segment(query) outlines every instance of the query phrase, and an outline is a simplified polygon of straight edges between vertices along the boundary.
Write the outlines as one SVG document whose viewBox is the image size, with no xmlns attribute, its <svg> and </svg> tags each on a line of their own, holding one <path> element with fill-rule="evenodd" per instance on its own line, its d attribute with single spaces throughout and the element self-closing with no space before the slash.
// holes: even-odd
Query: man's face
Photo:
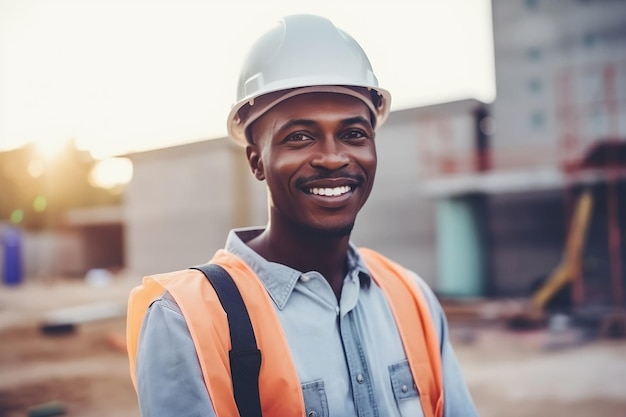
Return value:
<svg viewBox="0 0 626 417">
<path fill-rule="evenodd" d="M 289 230 L 298 230 L 317 236 L 343 237 L 350 234 L 358 212 L 367 200 L 373 185 L 377 161 L 371 117 L 368 107 L 359 99 L 346 95 L 330 93 L 311 93 L 293 97 L 278 104 L 253 123 L 250 131 L 254 144 L 248 146 L 247 153 L 252 171 L 258 179 L 266 181 L 269 194 L 271 225 L 281 222 Z"/>
</svg>

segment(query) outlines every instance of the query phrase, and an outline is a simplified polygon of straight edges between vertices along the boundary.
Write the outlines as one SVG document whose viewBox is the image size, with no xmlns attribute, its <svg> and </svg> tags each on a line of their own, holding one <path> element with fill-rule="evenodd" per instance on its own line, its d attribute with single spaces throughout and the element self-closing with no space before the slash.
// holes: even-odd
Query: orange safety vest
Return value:
<svg viewBox="0 0 626 417">
<path fill-rule="evenodd" d="M 234 397 L 229 363 L 230 335 L 226 315 L 212 286 L 200 271 L 191 269 L 145 277 L 141 285 L 132 290 L 129 299 L 127 321 L 127 343 L 132 381 L 136 389 L 135 366 L 139 335 L 145 313 L 153 300 L 167 290 L 177 302 L 186 321 L 196 349 L 205 384 L 217 416 L 239 416 Z M 440 345 L 427 303 L 420 289 L 404 268 L 372 250 L 363 248 L 359 250 L 372 277 L 382 290 L 390 304 L 426 417 L 443 417 L 443 389 Z M 259 381 L 259 387 L 263 417 L 304 416 L 305 410 L 300 382 L 283 331 L 271 300 L 262 283 L 243 260 L 224 250 L 219 250 L 211 261 L 223 267 L 233 278 L 248 310 L 262 358 Z"/>
</svg>

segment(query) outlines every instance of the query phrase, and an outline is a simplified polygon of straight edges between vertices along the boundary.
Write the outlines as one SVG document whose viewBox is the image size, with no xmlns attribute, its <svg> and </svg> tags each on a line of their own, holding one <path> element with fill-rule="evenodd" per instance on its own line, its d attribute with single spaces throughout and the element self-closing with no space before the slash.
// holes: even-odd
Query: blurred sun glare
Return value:
<svg viewBox="0 0 626 417">
<path fill-rule="evenodd" d="M 102 160 L 97 163 L 92 170 L 89 177 L 90 183 L 94 186 L 106 189 L 112 189 L 127 184 L 132 179 L 133 171 L 133 166 L 131 161 L 127 158 L 116 157 Z"/>
<path fill-rule="evenodd" d="M 36 151 L 39 156 L 46 160 L 51 160 L 55 158 L 60 155 L 68 143 L 68 140 L 62 139 L 47 138 L 43 137 L 30 142 L 34 145 Z"/>
</svg>

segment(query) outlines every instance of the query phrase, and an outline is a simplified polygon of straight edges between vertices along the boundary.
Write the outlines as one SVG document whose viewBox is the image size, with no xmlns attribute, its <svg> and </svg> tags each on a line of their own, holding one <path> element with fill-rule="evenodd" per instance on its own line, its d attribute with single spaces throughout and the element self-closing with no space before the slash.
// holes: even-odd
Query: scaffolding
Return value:
<svg viewBox="0 0 626 417">
<path fill-rule="evenodd" d="M 564 68 L 556 75 L 558 124 L 561 128 L 559 143 L 562 158 L 560 162 L 564 174 L 565 184 L 565 201 L 567 213 L 571 213 L 574 199 L 574 186 L 592 174 L 606 184 L 606 194 L 607 242 L 610 272 L 609 284 L 613 312 L 607 316 L 604 327 L 606 332 L 625 332 L 623 281 L 621 229 L 620 222 L 620 201 L 618 191 L 618 183 L 626 175 L 626 126 L 622 126 L 622 119 L 626 113 L 626 98 L 620 95 L 618 85 L 624 84 L 626 79 L 626 62 L 606 62 L 571 68 Z M 579 267 L 573 279 L 572 301 L 579 307 L 585 304 L 585 280 Z"/>
</svg>

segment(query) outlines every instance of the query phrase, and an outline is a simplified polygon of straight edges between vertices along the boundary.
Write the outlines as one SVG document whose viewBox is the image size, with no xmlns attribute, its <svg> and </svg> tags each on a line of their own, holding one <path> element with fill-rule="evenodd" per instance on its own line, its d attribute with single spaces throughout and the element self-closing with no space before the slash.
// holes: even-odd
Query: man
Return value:
<svg viewBox="0 0 626 417">
<path fill-rule="evenodd" d="M 449 342 L 444 314 L 433 293 L 419 277 L 373 251 L 357 248 L 349 241 L 353 226 L 372 189 L 376 168 L 375 132 L 389 114 L 390 94 L 379 87 L 366 55 L 354 39 L 326 19 L 309 15 L 288 16 L 253 45 L 241 74 L 237 101 L 228 118 L 229 135 L 244 147 L 253 176 L 266 182 L 270 217 L 265 227 L 230 231 L 225 247 L 210 262 L 224 267 L 240 291 L 251 320 L 262 357 L 258 386 L 263 416 L 477 416 Z M 132 372 L 143 416 L 237 416 L 249 401 L 235 398 L 229 353 L 232 327 L 211 284 L 195 269 L 149 277 L 130 295 L 128 341 Z"/>
</svg>

